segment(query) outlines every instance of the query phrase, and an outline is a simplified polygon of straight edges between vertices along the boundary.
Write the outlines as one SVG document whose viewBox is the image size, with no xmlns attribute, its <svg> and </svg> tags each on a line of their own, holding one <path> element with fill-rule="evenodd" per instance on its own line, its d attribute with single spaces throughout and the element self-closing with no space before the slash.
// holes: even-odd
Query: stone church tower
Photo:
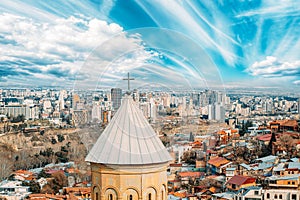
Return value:
<svg viewBox="0 0 300 200">
<path fill-rule="evenodd" d="M 167 178 L 166 169 L 171 158 L 164 146 L 133 100 L 131 96 L 127 95 L 123 100 L 121 106 L 115 115 L 112 120 L 98 139 L 86 158 L 86 161 L 91 163 L 92 183 L 92 200 L 167 200 Z"/>
</svg>

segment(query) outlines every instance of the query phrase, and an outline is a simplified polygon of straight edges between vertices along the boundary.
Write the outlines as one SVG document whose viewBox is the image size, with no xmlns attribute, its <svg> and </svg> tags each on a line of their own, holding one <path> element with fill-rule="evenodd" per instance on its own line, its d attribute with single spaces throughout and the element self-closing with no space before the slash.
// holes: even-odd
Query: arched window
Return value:
<svg viewBox="0 0 300 200">
<path fill-rule="evenodd" d="M 270 199 L 270 193 L 267 193 L 267 199 Z"/>
<path fill-rule="evenodd" d="M 152 200 L 151 197 L 151 193 L 149 193 L 148 196 L 148 200 Z"/>
<path fill-rule="evenodd" d="M 279 199 L 282 199 L 282 194 L 280 194 L 279 197 Z"/>
<path fill-rule="evenodd" d="M 123 193 L 123 197 L 121 198 L 115 198 L 114 200 L 120 199 L 127 200 L 138 200 L 140 199 L 139 194 L 136 189 L 130 188 L 129 188 L 124 192 Z M 143 199 L 147 200 L 147 198 L 148 192 L 145 192 Z"/>
<path fill-rule="evenodd" d="M 98 192 L 95 193 L 96 199 L 97 200 L 99 200 L 99 196 Z"/>
<path fill-rule="evenodd" d="M 117 196 L 118 196 L 116 191 L 112 188 L 108 188 L 105 192 L 104 197 L 105 195 L 105 200 L 117 200 Z"/>
<path fill-rule="evenodd" d="M 274 196 L 274 199 L 277 199 L 278 197 L 276 193 Z"/>
</svg>

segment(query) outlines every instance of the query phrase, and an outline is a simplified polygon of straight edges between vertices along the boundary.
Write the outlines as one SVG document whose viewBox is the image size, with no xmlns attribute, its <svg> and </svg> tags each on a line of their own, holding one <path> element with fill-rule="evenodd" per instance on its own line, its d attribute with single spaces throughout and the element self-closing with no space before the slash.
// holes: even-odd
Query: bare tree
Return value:
<svg viewBox="0 0 300 200">
<path fill-rule="evenodd" d="M 279 140 L 279 144 L 283 149 L 283 150 L 287 152 L 288 157 L 290 157 L 292 153 L 293 145 L 294 147 L 294 142 L 292 137 L 288 135 L 284 135 L 280 137 Z"/>
<path fill-rule="evenodd" d="M 13 165 L 9 159 L 2 159 L 0 163 L 0 180 L 7 178 L 12 172 L 13 170 Z"/>
</svg>

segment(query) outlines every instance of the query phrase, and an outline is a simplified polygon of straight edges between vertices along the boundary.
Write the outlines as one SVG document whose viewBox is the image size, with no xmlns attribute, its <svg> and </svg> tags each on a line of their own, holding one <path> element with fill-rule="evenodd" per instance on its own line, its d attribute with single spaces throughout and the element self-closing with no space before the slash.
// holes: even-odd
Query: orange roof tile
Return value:
<svg viewBox="0 0 300 200">
<path fill-rule="evenodd" d="M 13 173 L 15 174 L 23 174 L 32 175 L 33 173 L 29 171 L 25 170 L 18 170 Z"/>
<path fill-rule="evenodd" d="M 201 142 L 200 141 L 197 141 L 193 142 L 193 145 L 201 145 Z"/>
<path fill-rule="evenodd" d="M 174 196 L 182 198 L 186 197 L 187 193 L 185 192 L 176 192 L 175 191 Z"/>
<path fill-rule="evenodd" d="M 224 130 L 220 130 L 219 132 L 218 130 L 218 134 L 223 135 L 227 134 Z"/>
<path fill-rule="evenodd" d="M 180 172 L 178 175 L 181 177 L 193 177 L 198 178 L 202 176 L 203 175 L 205 174 L 202 172 L 192 172 L 188 171 L 186 172 Z"/>
<path fill-rule="evenodd" d="M 270 122 L 270 125 L 274 125 L 287 126 L 292 126 L 290 127 L 298 126 L 298 124 L 296 120 L 291 120 L 288 119 L 284 120 L 277 120 Z"/>
<path fill-rule="evenodd" d="M 286 120 L 285 122 L 284 120 L 282 124 L 281 122 L 281 126 L 292 126 L 290 127 L 298 126 L 298 124 L 296 120 Z"/>
<path fill-rule="evenodd" d="M 233 129 L 232 128 L 231 133 L 237 133 L 239 131 L 237 129 Z"/>
<path fill-rule="evenodd" d="M 213 193 L 216 193 L 216 188 L 214 187 L 210 187 L 209 190 L 210 191 Z"/>
<path fill-rule="evenodd" d="M 222 157 L 217 157 L 210 159 L 208 162 L 208 164 L 212 165 L 216 167 L 219 167 L 230 162 L 230 161 Z"/>
</svg>

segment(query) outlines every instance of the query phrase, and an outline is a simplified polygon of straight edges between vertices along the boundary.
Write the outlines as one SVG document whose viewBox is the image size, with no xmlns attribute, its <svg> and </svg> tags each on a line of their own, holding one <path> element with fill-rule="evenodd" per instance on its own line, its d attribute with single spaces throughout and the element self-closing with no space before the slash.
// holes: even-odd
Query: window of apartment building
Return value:
<svg viewBox="0 0 300 200">
<path fill-rule="evenodd" d="M 276 193 L 274 196 L 274 199 L 277 199 L 278 197 Z"/>
<path fill-rule="evenodd" d="M 292 200 L 296 200 L 297 199 L 297 195 L 296 194 L 292 194 L 291 198 Z"/>
<path fill-rule="evenodd" d="M 288 185 L 290 185 L 290 181 L 288 181 Z"/>
<path fill-rule="evenodd" d="M 259 195 L 259 191 L 254 191 L 255 196 L 256 195 Z"/>
<path fill-rule="evenodd" d="M 279 199 L 282 199 L 282 194 L 280 194 L 279 197 Z"/>
<path fill-rule="evenodd" d="M 296 184 L 294 183 L 296 182 L 292 181 L 292 185 Z"/>
<path fill-rule="evenodd" d="M 270 199 L 270 193 L 267 193 L 266 197 L 267 195 L 267 197 L 265 198 Z"/>
</svg>

